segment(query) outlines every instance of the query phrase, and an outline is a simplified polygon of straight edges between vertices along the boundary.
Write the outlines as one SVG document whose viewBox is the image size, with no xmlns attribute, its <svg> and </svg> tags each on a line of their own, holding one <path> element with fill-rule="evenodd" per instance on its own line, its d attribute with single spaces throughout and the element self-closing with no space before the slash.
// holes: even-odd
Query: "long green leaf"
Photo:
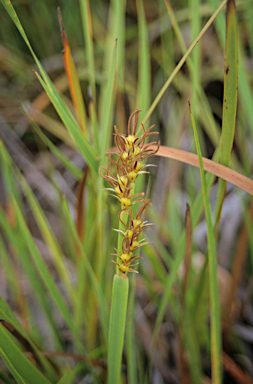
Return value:
<svg viewBox="0 0 253 384">
<path fill-rule="evenodd" d="M 253 137 L 253 116 L 252 112 L 253 98 L 253 93 L 249 82 L 247 76 L 248 76 L 247 71 L 246 65 L 246 61 L 242 54 L 241 49 L 239 51 L 239 61 L 238 59 L 239 65 L 238 72 L 239 82 L 238 87 L 239 85 L 239 92 L 247 119 L 250 125 L 251 137 Z M 225 47 L 225 28 L 226 22 L 224 14 L 221 14 L 219 18 L 216 19 L 214 24 L 216 27 L 219 38 L 223 47 Z M 219 4 L 219 0 L 208 0 L 214 10 Z M 250 2 L 250 7 L 252 5 Z"/>
<path fill-rule="evenodd" d="M 136 354 L 138 349 L 137 348 L 135 336 L 135 309 L 136 277 L 135 273 L 131 280 L 131 287 L 129 295 L 129 299 L 127 315 L 127 319 L 126 340 L 127 356 L 128 376 L 128 380 L 129 384 L 133 384 L 138 382 L 137 375 L 137 358 Z"/>
<path fill-rule="evenodd" d="M 104 155 L 112 136 L 112 120 L 113 116 L 112 113 L 115 97 L 119 89 L 124 93 L 125 80 L 124 82 L 125 64 L 125 16 L 126 0 L 111 0 L 110 5 L 107 26 L 108 24 L 108 32 L 105 38 L 104 51 L 103 72 L 107 80 L 107 81 L 102 89 L 98 112 L 100 125 L 102 126 L 102 135 L 100 139 L 102 151 L 101 161 L 104 165 Z M 115 74 L 117 78 L 116 84 L 114 89 Z"/>
<path fill-rule="evenodd" d="M 77 122 L 57 92 L 53 84 L 52 83 L 48 85 L 41 77 L 36 71 L 35 73 L 44 89 L 46 92 L 55 108 L 76 144 L 82 154 L 86 160 L 89 166 L 98 174 L 98 163 L 96 159 L 96 155 L 93 149 L 90 145 L 85 137 L 82 133 Z M 42 77 L 45 78 L 45 76 Z"/>
<path fill-rule="evenodd" d="M 92 98 L 94 102 L 95 106 L 96 104 L 96 99 L 95 68 L 94 53 L 93 38 L 92 21 L 91 17 L 90 4 L 89 0 L 79 0 L 81 13 L 82 23 L 86 53 L 87 61 L 89 72 L 89 80 L 92 93 Z"/>
<path fill-rule="evenodd" d="M 117 79 L 121 86 L 122 90 L 124 90 L 124 83 L 125 61 L 125 24 L 126 0 L 120 0 L 122 1 L 115 0 L 111 0 L 110 5 L 108 21 L 108 34 L 106 38 L 105 51 L 104 68 L 104 72 L 109 75 L 111 59 L 113 50 L 113 45 L 116 39 L 117 41 L 118 50 L 117 67 Z M 105 95 L 105 100 L 107 97 Z M 103 99 L 102 103 L 105 101 Z"/>
<path fill-rule="evenodd" d="M 1 357 L 8 369 L 11 373 L 17 382 L 19 384 L 25 384 L 25 382 L 14 367 L 10 360 L 8 359 L 6 355 L 0 347 L 0 355 Z"/>
<path fill-rule="evenodd" d="M 238 82 L 238 52 L 237 27 L 235 5 L 234 0 L 229 0 L 227 7 L 226 40 L 224 73 L 224 85 L 223 106 L 222 123 L 221 148 L 220 163 L 225 166 L 229 166 L 232 148 L 234 138 L 237 104 Z M 219 179 L 219 183 L 216 210 L 216 221 L 218 220 L 220 215 L 225 193 L 226 183 L 223 179 Z"/>
<path fill-rule="evenodd" d="M 151 74 L 150 51 L 149 42 L 148 29 L 144 9 L 143 0 L 137 0 L 138 24 L 138 35 L 139 39 L 138 46 L 139 44 L 138 54 L 138 87 L 136 108 L 143 110 L 140 113 L 140 121 L 144 117 L 147 111 L 150 104 L 151 98 Z"/>
<path fill-rule="evenodd" d="M 109 74 L 108 79 L 106 94 L 106 100 L 104 106 L 103 114 L 102 131 L 102 136 L 103 140 L 101 144 L 101 164 L 104 164 L 105 160 L 106 151 L 109 147 L 109 141 L 112 136 L 112 127 L 110 127 L 111 116 L 114 99 L 114 88 L 116 69 L 117 47 L 117 39 L 114 44 L 114 49 L 113 49 L 111 65 Z"/>
<path fill-rule="evenodd" d="M 221 149 L 220 160 L 223 165 L 229 166 L 234 135 L 236 117 L 237 101 L 238 75 L 238 49 L 237 26 L 235 5 L 234 0 L 230 0 L 227 6 L 226 43 L 225 54 L 224 77 L 224 88 L 223 105 L 222 128 Z"/>
<path fill-rule="evenodd" d="M 87 137 L 87 119 L 85 107 L 81 88 L 75 64 L 67 38 L 67 36 L 64 28 L 63 21 L 61 15 L 59 7 L 58 10 L 58 16 L 60 23 L 62 36 L 63 46 L 64 46 L 63 55 L 65 70 L 67 76 L 71 97 L 76 113 L 79 124 L 82 131 L 85 137 Z"/>
<path fill-rule="evenodd" d="M 48 377 L 53 381 L 55 381 L 57 377 L 55 372 L 52 366 L 45 357 L 41 353 L 37 346 L 33 343 L 29 337 L 23 330 L 15 316 L 7 304 L 1 296 L 0 297 L 0 318 L 4 320 L 13 325 L 24 338 L 28 340 L 29 343 L 33 349 L 36 354 L 36 356 L 48 374 Z"/>
<path fill-rule="evenodd" d="M 186 64 L 188 66 L 191 76 L 193 87 L 194 92 L 193 97 L 199 97 L 198 105 L 195 106 L 196 110 L 201 111 L 198 116 L 212 142 L 216 145 L 219 139 L 219 131 L 206 95 L 201 84 L 199 76 L 199 68 L 200 58 L 199 52 L 200 48 L 197 44 L 192 52 L 192 56 L 187 57 Z M 174 30 L 182 52 L 184 55 L 187 51 L 187 47 L 184 41 L 183 35 L 181 31 L 174 13 L 169 0 L 165 0 L 166 7 Z M 191 11 L 193 16 L 191 24 L 192 26 L 192 35 L 194 32 L 194 38 L 198 39 L 202 33 L 202 31 L 197 35 L 198 30 L 200 24 L 199 17 L 196 11 L 199 7 L 196 0 L 191 0 Z"/>
<path fill-rule="evenodd" d="M 47 137 L 35 123 L 33 121 L 33 127 L 38 135 L 45 144 L 50 150 L 72 174 L 79 180 L 83 177 L 83 172 L 72 162 L 59 150 L 57 146 L 53 144 L 51 140 L 47 138 Z"/>
<path fill-rule="evenodd" d="M 141 122 L 144 117 L 149 107 L 151 100 L 151 64 L 148 29 L 143 2 L 143 0 L 138 0 L 137 3 L 138 27 L 138 80 L 137 89 L 136 108 L 141 110 L 139 117 Z M 144 184 L 146 179 L 142 178 L 137 178 L 135 185 L 135 193 L 142 192 L 145 188 Z M 149 123 L 149 119 L 146 123 L 148 125 Z"/>
<path fill-rule="evenodd" d="M 205 177 L 202 157 L 196 128 L 192 112 L 191 110 L 192 125 L 193 125 L 195 141 L 199 160 L 202 185 L 203 196 L 205 211 L 207 227 L 208 251 L 209 284 L 210 300 L 211 334 L 211 350 L 212 362 L 211 360 L 212 368 L 212 380 L 214 384 L 221 384 L 221 335 L 220 316 L 219 297 L 217 275 L 217 268 L 216 249 L 211 212 L 210 202 L 208 196 L 208 191 Z"/>
<path fill-rule="evenodd" d="M 112 302 L 110 318 L 109 342 L 108 355 L 108 384 L 120 384 L 120 380 L 121 364 L 124 338 L 126 317 L 128 295 L 129 285 L 129 281 L 127 277 L 121 276 L 116 274 L 114 277 L 112 297 Z"/>
<path fill-rule="evenodd" d="M 110 141 L 112 136 L 112 128 L 111 123 L 112 111 L 115 99 L 114 94 L 114 89 L 116 69 L 117 57 L 117 39 L 114 43 L 113 52 L 111 60 L 111 65 L 109 69 L 108 81 L 106 89 L 106 98 L 105 98 L 102 112 L 103 120 L 101 123 L 102 127 L 102 134 L 100 139 L 101 157 L 100 163 L 103 165 L 105 164 L 106 151 L 110 145 Z M 98 225 L 97 248 L 95 257 L 97 258 L 95 262 L 96 268 L 95 272 L 100 280 L 102 276 L 104 265 L 104 251 L 103 242 L 104 234 L 103 215 L 105 200 L 102 190 L 104 183 L 103 179 L 100 177 L 97 184 L 98 191 L 97 200 L 97 208 L 98 216 L 97 214 Z"/>
<path fill-rule="evenodd" d="M 20 350 L 13 342 L 10 337 L 8 331 L 4 328 L 2 324 L 0 324 L 0 354 L 2 358 L 7 360 L 8 358 L 9 364 L 9 368 L 13 367 L 12 372 L 13 374 L 15 369 L 16 371 L 27 384 L 50 384 L 50 382 L 24 355 Z"/>
</svg>

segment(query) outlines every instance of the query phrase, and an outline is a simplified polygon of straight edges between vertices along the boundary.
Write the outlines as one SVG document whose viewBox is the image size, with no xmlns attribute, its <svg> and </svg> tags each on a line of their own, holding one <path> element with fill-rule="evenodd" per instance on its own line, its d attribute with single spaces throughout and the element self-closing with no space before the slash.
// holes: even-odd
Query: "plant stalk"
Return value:
<svg viewBox="0 0 253 384">
<path fill-rule="evenodd" d="M 109 335 L 108 363 L 108 384 L 119 384 L 120 380 L 121 364 L 125 329 L 127 306 L 129 286 L 129 279 L 123 275 L 119 275 L 115 274 L 114 277 L 112 295 L 112 301 L 110 318 Z"/>
</svg>

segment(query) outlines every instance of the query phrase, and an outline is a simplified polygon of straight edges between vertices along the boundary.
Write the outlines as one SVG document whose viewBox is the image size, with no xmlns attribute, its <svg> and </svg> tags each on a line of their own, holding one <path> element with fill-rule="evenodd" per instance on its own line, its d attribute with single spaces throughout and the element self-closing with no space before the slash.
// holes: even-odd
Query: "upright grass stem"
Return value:
<svg viewBox="0 0 253 384">
<path fill-rule="evenodd" d="M 112 295 L 112 301 L 110 318 L 109 335 L 108 363 L 108 384 L 115 384 L 120 383 L 120 378 L 121 362 L 123 346 L 125 327 L 127 309 L 127 305 L 129 286 L 129 280 L 127 276 L 115 274 L 114 277 Z"/>
</svg>

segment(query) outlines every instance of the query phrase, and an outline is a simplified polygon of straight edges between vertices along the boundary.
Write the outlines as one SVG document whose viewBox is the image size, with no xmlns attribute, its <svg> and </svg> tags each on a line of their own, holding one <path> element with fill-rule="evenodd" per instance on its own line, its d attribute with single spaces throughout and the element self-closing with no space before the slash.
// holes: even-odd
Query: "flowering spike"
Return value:
<svg viewBox="0 0 253 384">
<path fill-rule="evenodd" d="M 127 135 L 120 133 L 115 125 L 114 130 L 115 143 L 118 149 L 116 161 L 109 153 L 109 163 L 107 169 L 101 166 L 99 170 L 100 176 L 109 183 L 112 188 L 104 188 L 115 193 L 113 195 L 121 204 L 121 209 L 118 215 L 119 221 L 123 226 L 121 229 L 115 229 L 123 238 L 121 244 L 122 251 L 118 250 L 113 255 L 120 259 L 119 262 L 113 261 L 118 267 L 121 274 L 125 275 L 129 272 L 138 272 L 132 268 L 139 263 L 131 264 L 142 257 L 133 256 L 134 251 L 144 245 L 149 244 L 145 239 L 138 240 L 139 236 L 145 228 L 151 227 L 153 224 L 144 220 L 147 211 L 147 207 L 151 204 L 150 199 L 146 200 L 143 198 L 144 193 L 133 194 L 135 181 L 140 174 L 149 173 L 143 169 L 151 165 L 145 165 L 144 161 L 159 150 L 160 142 L 145 143 L 146 138 L 158 132 L 151 132 L 153 125 L 146 130 L 142 122 L 141 125 L 143 132 L 140 137 L 136 137 L 136 133 L 139 114 L 141 110 L 138 109 L 132 113 L 128 121 Z M 133 217 L 132 205 L 138 203 L 142 203 L 136 216 Z M 110 171 L 111 166 L 115 166 L 117 177 Z M 125 220 L 123 221 L 121 216 L 124 211 Z M 156 145 L 155 149 L 150 148 L 151 145 Z"/>
</svg>

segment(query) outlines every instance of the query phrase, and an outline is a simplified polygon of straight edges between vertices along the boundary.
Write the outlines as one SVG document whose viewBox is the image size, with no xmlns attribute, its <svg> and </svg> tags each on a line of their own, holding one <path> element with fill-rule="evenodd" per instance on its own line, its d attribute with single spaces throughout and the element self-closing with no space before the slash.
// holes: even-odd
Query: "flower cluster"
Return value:
<svg viewBox="0 0 253 384">
<path fill-rule="evenodd" d="M 113 254 L 120 259 L 122 263 L 113 262 L 118 265 L 120 272 L 124 274 L 128 272 L 137 272 L 132 267 L 136 265 L 131 263 L 141 258 L 133 254 L 138 248 L 146 244 L 145 239 L 138 242 L 138 237 L 144 229 L 153 225 L 144 220 L 148 205 L 151 205 L 150 200 L 143 199 L 144 193 L 134 194 L 135 182 L 139 174 L 148 173 L 145 169 L 151 164 L 145 165 L 145 160 L 157 152 L 159 148 L 160 142 L 145 143 L 146 138 L 158 132 L 150 132 L 154 126 L 152 126 L 146 130 L 142 122 L 141 125 L 144 133 L 139 137 L 136 137 L 136 132 L 140 110 L 136 110 L 130 117 L 128 123 L 128 135 L 120 134 L 115 125 L 115 143 L 117 147 L 116 159 L 115 161 L 109 153 L 109 163 L 107 168 L 100 167 L 99 174 L 109 183 L 112 188 L 106 188 L 114 193 L 113 196 L 117 198 L 122 206 L 118 216 L 121 224 L 121 229 L 117 230 L 123 236 L 122 245 L 122 253 L 116 250 L 117 254 Z M 133 216 L 132 205 L 141 202 L 143 203 L 135 218 Z M 117 175 L 116 178 L 110 169 L 113 164 L 115 166 Z M 102 169 L 105 174 L 101 173 Z M 131 127 L 133 119 L 133 126 Z"/>
</svg>

